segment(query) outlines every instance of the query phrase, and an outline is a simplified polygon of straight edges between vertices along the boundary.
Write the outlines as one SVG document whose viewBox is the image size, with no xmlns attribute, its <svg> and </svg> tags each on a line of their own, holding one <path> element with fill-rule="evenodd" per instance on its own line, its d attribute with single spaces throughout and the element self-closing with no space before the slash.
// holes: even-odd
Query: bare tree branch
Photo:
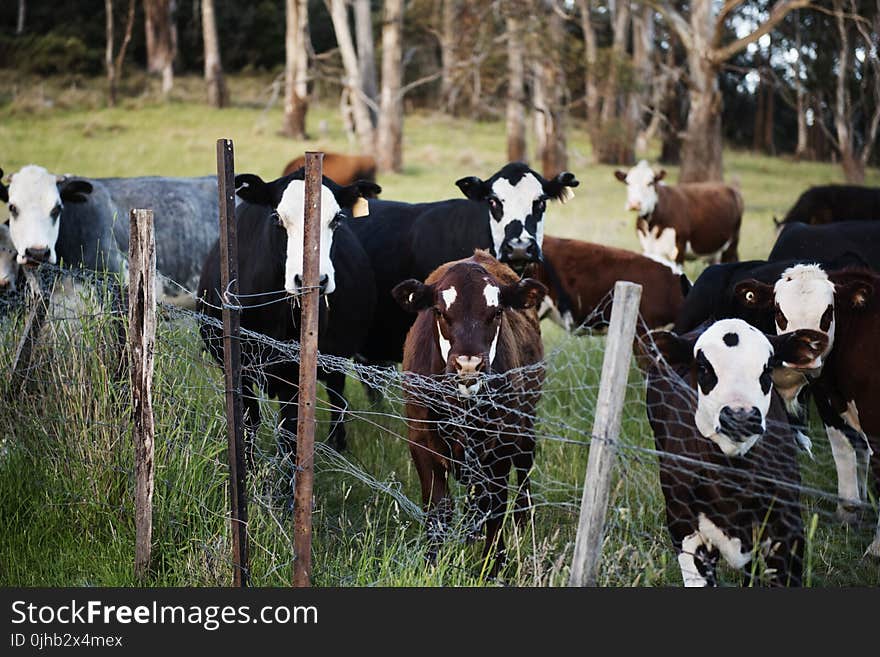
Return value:
<svg viewBox="0 0 880 657">
<path fill-rule="evenodd" d="M 685 49 L 689 51 L 693 49 L 694 45 L 694 40 L 692 31 L 688 22 L 667 0 L 649 0 L 650 4 L 659 12 L 661 13 L 676 33 Z"/>
<path fill-rule="evenodd" d="M 812 6 L 810 0 L 780 0 L 773 7 L 767 20 L 760 24 L 755 31 L 722 47 L 712 49 L 708 54 L 708 58 L 715 64 L 723 63 L 740 51 L 774 29 L 791 11 Z"/>
</svg>

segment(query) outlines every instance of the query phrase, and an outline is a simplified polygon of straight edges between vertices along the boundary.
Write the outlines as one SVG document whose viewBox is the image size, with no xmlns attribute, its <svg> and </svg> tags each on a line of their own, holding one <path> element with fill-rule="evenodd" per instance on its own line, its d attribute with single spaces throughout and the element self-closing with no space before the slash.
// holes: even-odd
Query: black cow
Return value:
<svg viewBox="0 0 880 657">
<path fill-rule="evenodd" d="M 880 219 L 880 188 L 850 185 L 825 185 L 810 187 L 802 194 L 781 221 L 776 220 L 777 227 L 795 223 L 800 223 L 816 225 L 848 221 L 867 221 Z"/>
<path fill-rule="evenodd" d="M 241 326 L 279 341 L 299 340 L 300 311 L 295 301 L 302 289 L 304 194 L 304 169 L 267 183 L 251 173 L 235 176 L 237 194 L 244 201 L 236 208 L 239 292 L 242 306 Z M 374 312 L 375 288 L 369 260 L 347 222 L 342 221 L 341 208 L 350 208 L 362 197 L 373 196 L 381 191 L 377 184 L 360 181 L 344 188 L 324 177 L 321 194 L 320 282 L 322 299 L 318 347 L 322 354 L 350 357 L 360 350 Z M 298 365 L 279 349 L 262 340 L 251 339 L 242 344 L 244 402 L 249 443 L 259 423 L 259 406 L 253 390 L 258 387 L 282 401 L 282 445 L 295 455 L 295 443 L 291 437 L 296 428 L 298 381 Z M 219 244 L 215 244 L 205 261 L 198 289 L 199 310 L 215 318 L 221 318 L 222 292 L 220 288 Z M 343 396 L 344 372 L 319 369 L 319 378 L 326 384 L 331 404 L 330 442 L 338 449 L 345 447 L 345 433 L 341 418 L 347 402 Z M 202 322 L 200 331 L 208 351 L 221 363 L 223 357 L 222 328 L 213 322 Z"/>
<path fill-rule="evenodd" d="M 787 224 L 779 235 L 768 257 L 769 261 L 776 261 L 793 259 L 806 260 L 838 260 L 847 265 L 868 267 L 876 271 L 880 271 L 880 222 L 845 221 L 831 224 L 814 226 L 800 223 Z"/>
<path fill-rule="evenodd" d="M 416 204 L 384 201 L 371 202 L 369 217 L 351 220 L 350 224 L 360 239 L 372 263 L 377 285 L 377 311 L 361 356 L 370 362 L 402 362 L 404 339 L 416 316 L 402 310 L 393 299 L 391 291 L 401 281 L 409 279 L 424 280 L 431 272 L 444 263 L 472 256 L 476 248 L 485 249 L 504 263 L 521 273 L 529 263 L 539 262 L 542 258 L 543 220 L 547 200 L 568 200 L 579 183 L 571 173 L 565 172 L 548 181 L 523 163 L 509 163 L 486 181 L 473 176 L 459 179 L 456 184 L 468 198 Z"/>
</svg>

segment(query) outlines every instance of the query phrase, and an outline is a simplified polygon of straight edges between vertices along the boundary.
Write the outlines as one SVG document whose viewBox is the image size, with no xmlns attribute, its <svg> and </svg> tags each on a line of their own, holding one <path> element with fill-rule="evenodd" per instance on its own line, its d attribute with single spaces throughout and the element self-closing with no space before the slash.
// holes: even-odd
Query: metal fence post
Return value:
<svg viewBox="0 0 880 657">
<path fill-rule="evenodd" d="M 223 337 L 224 371 L 226 398 L 228 457 L 230 480 L 230 500 L 233 570 L 233 586 L 248 586 L 249 576 L 249 563 L 247 525 L 248 520 L 246 478 L 243 439 L 243 410 L 241 373 L 240 312 L 237 308 L 238 280 L 237 234 L 235 219 L 235 194 L 233 141 L 220 138 L 217 142 L 217 173 L 219 204 Z"/>
<path fill-rule="evenodd" d="M 156 260 L 152 210 L 132 209 L 130 215 L 129 260 L 129 349 L 135 459 L 136 486 L 135 491 L 135 516 L 136 536 L 134 573 L 138 580 L 144 580 L 149 570 L 151 555 L 152 517 L 152 502 L 154 487 L 154 446 L 155 430 L 152 403 L 152 388 L 156 326 L 156 303 L 155 292 Z"/>
<path fill-rule="evenodd" d="M 569 586 L 595 586 L 603 542 L 605 517 L 610 494 L 611 477 L 616 455 L 616 445 L 620 429 L 622 408 L 625 397 L 642 287 L 631 282 L 619 281 L 615 285 L 612 309 L 604 356 L 581 505 L 578 529 L 569 581 Z"/>
<path fill-rule="evenodd" d="M 294 562 L 293 585 L 299 587 L 311 586 L 312 505 L 314 466 L 314 446 L 319 297 L 319 265 L 322 171 L 323 152 L 306 152 L 305 157 L 305 200 L 303 266 L 303 286 L 300 334 L 300 360 L 297 435 L 297 464 L 294 499 Z"/>
</svg>

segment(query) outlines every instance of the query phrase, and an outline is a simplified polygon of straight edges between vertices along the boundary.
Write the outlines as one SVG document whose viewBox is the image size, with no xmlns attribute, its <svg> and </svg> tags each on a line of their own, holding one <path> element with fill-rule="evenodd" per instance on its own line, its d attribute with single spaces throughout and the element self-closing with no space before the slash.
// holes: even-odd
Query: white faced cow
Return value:
<svg viewBox="0 0 880 657">
<path fill-rule="evenodd" d="M 4 291 L 13 292 L 16 290 L 16 281 L 19 268 L 16 256 L 16 252 L 10 237 L 8 225 L 0 224 L 0 292 Z"/>
<path fill-rule="evenodd" d="M 762 554 L 768 570 L 756 573 L 774 585 L 799 585 L 801 580 L 804 539 L 798 488 L 800 480 L 794 436 L 771 382 L 772 366 L 779 361 L 800 364 L 811 362 L 828 346 L 824 334 L 805 330 L 778 336 L 767 336 L 741 319 L 724 319 L 680 337 L 668 332 L 653 333 L 655 344 L 663 358 L 647 366 L 647 410 L 659 453 L 661 484 L 666 502 L 667 521 L 686 587 L 714 585 L 717 560 L 722 557 L 733 568 L 745 569 L 757 551 Z"/>
<path fill-rule="evenodd" d="M 743 206 L 742 197 L 735 188 L 719 183 L 690 183 L 669 186 L 662 183 L 666 171 L 655 172 L 647 162 L 643 160 L 627 172 L 615 171 L 615 177 L 627 185 L 626 209 L 637 213 L 637 233 L 645 255 L 681 265 L 687 258 L 704 257 L 713 262 L 730 262 L 738 260 L 737 249 Z"/>
</svg>

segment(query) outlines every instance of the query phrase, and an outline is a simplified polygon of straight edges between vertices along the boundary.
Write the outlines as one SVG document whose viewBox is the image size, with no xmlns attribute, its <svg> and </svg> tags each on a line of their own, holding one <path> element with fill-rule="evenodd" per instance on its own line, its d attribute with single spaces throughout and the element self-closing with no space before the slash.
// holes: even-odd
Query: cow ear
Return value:
<svg viewBox="0 0 880 657">
<path fill-rule="evenodd" d="M 432 286 L 427 285 L 415 279 L 408 279 L 395 286 L 392 290 L 392 295 L 399 305 L 406 311 L 415 313 L 433 306 L 434 292 Z"/>
<path fill-rule="evenodd" d="M 470 176 L 461 178 L 455 182 L 456 185 L 468 199 L 476 201 L 484 200 L 489 194 L 489 189 L 483 180 L 475 176 Z"/>
<path fill-rule="evenodd" d="M 504 287 L 501 292 L 501 299 L 504 306 L 516 309 L 523 309 L 539 306 L 544 297 L 547 293 L 547 288 L 543 283 L 531 278 L 526 278 Z"/>
<path fill-rule="evenodd" d="M 2 181 L 3 171 L 0 167 L 0 201 L 7 203 L 9 199 L 8 196 L 8 189 L 6 185 Z"/>
<path fill-rule="evenodd" d="M 625 184 L 626 182 L 626 172 L 619 170 L 615 170 L 614 173 L 615 178 L 619 181 Z"/>
<path fill-rule="evenodd" d="M 58 183 L 58 191 L 63 202 L 82 203 L 88 200 L 87 196 L 93 192 L 93 186 L 88 182 L 83 180 L 73 179 L 66 179 Z"/>
<path fill-rule="evenodd" d="M 754 279 L 748 279 L 737 284 L 734 289 L 734 293 L 735 297 L 742 306 L 754 309 L 763 309 L 771 306 L 773 299 L 773 287 L 768 284 L 762 282 Z"/>
<path fill-rule="evenodd" d="M 544 193 L 549 197 L 556 199 L 563 203 L 565 203 L 574 197 L 574 192 L 570 189 L 578 186 L 579 182 L 571 172 L 564 171 L 560 173 L 552 179 L 548 181 L 544 181 L 542 185 Z"/>
<path fill-rule="evenodd" d="M 870 282 L 863 280 L 854 280 L 843 284 L 837 284 L 835 291 L 837 297 L 841 303 L 854 310 L 861 310 L 867 307 L 869 300 L 874 296 L 874 287 Z"/>
<path fill-rule="evenodd" d="M 665 178 L 666 174 L 666 170 L 664 169 L 655 174 L 653 182 L 655 183 L 659 182 Z"/>
<path fill-rule="evenodd" d="M 235 176 L 234 182 L 236 193 L 241 199 L 250 203 L 267 206 L 273 206 L 272 187 L 255 174 L 240 174 Z"/>
<path fill-rule="evenodd" d="M 685 299 L 693 288 L 693 285 L 685 273 L 681 273 L 679 276 L 679 280 L 682 297 Z"/>
<path fill-rule="evenodd" d="M 338 204 L 342 208 L 352 208 L 354 217 L 366 216 L 369 212 L 367 204 L 363 199 L 376 198 L 382 191 L 380 186 L 370 181 L 359 180 L 348 186 L 335 188 L 333 191 Z"/>
<path fill-rule="evenodd" d="M 774 349 L 772 361 L 785 366 L 802 366 L 809 365 L 823 354 L 828 347 L 828 336 L 824 333 L 808 329 L 801 329 L 796 331 L 779 335 L 766 335 Z"/>
<path fill-rule="evenodd" d="M 649 333 L 647 342 L 648 346 L 647 350 L 653 358 L 662 357 L 670 366 L 690 366 L 694 358 L 693 351 L 697 338 L 682 337 L 670 331 L 657 330 Z"/>
</svg>

